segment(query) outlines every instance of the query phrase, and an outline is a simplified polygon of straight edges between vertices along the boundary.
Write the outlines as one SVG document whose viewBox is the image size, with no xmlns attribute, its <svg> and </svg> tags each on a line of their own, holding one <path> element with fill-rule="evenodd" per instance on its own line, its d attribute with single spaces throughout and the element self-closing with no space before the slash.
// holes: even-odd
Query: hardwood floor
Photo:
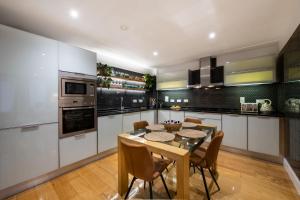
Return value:
<svg viewBox="0 0 300 200">
<path fill-rule="evenodd" d="M 252 200 L 256 199 L 269 200 L 300 199 L 286 173 L 282 166 L 257 160 L 243 156 L 221 151 L 219 155 L 218 164 L 218 171 L 219 173 L 218 182 L 221 188 L 221 192 L 216 192 L 216 187 L 213 183 L 208 173 L 206 173 L 207 180 L 210 188 L 212 199 L 247 199 Z M 117 155 L 115 154 L 95 162 L 38 186 L 11 197 L 12 200 L 43 200 L 70 199 L 74 200 L 83 199 L 120 199 L 117 193 Z M 198 170 L 194 175 L 191 168 L 190 177 L 190 199 L 206 199 L 204 186 Z M 143 181 L 138 180 L 134 185 L 130 197 L 133 198 L 149 198 L 149 194 L 148 187 L 144 191 Z M 175 196 L 176 180 L 175 166 L 170 166 L 169 171 L 164 174 L 168 186 L 172 196 Z M 168 198 L 160 179 L 154 180 L 154 198 Z"/>
</svg>

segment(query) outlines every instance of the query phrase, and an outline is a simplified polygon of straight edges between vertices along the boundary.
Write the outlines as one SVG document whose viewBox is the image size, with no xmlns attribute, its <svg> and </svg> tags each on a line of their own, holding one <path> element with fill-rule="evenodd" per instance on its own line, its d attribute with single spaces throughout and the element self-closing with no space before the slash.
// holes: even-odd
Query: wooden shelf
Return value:
<svg viewBox="0 0 300 200">
<path fill-rule="evenodd" d="M 123 88 L 111 87 L 108 89 L 120 90 L 135 91 L 145 91 L 145 89 L 131 88 Z M 103 89 L 107 89 L 109 88 L 103 87 L 98 87 L 97 88 Z"/>
<path fill-rule="evenodd" d="M 120 80 L 132 82 L 142 83 L 146 84 L 145 83 L 144 81 L 133 80 L 128 78 L 120 77 L 111 76 L 110 78 L 115 79 L 119 79 Z M 97 77 L 104 77 L 100 75 L 101 76 L 98 75 Z"/>
</svg>

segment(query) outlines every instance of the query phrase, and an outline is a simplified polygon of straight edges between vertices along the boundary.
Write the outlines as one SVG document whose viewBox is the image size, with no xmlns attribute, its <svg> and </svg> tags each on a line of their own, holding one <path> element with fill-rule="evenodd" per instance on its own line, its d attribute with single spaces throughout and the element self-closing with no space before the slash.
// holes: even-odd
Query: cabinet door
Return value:
<svg viewBox="0 0 300 200">
<path fill-rule="evenodd" d="M 62 167 L 76 162 L 92 156 L 97 154 L 97 132 L 89 132 L 91 133 L 87 133 L 74 136 L 65 138 L 59 140 L 60 154 L 60 167 Z"/>
<path fill-rule="evenodd" d="M 222 118 L 222 128 L 224 132 L 224 136 L 222 144 L 227 146 L 246 150 L 247 148 L 247 116 L 235 115 L 223 115 Z"/>
<path fill-rule="evenodd" d="M 168 110 L 158 110 L 158 123 L 168 120 L 170 120 L 170 111 Z"/>
<path fill-rule="evenodd" d="M 211 119 L 203 119 L 202 122 L 204 124 L 213 125 L 217 126 L 217 131 L 222 130 L 222 124 L 221 120 Z M 210 137 L 205 141 L 209 141 L 207 142 L 211 141 L 211 137 Z"/>
<path fill-rule="evenodd" d="M 63 71 L 65 71 L 79 73 L 96 76 L 97 67 L 96 66 L 97 59 L 96 57 L 96 53 L 83 49 L 73 46 L 60 42 L 59 43 L 59 69 Z"/>
<path fill-rule="evenodd" d="M 184 120 L 184 111 L 170 111 L 170 119 L 173 120 L 183 122 Z"/>
<path fill-rule="evenodd" d="M 108 116 L 98 117 L 98 151 L 99 153 L 117 147 L 117 137 L 122 131 L 122 115 L 112 115 Z"/>
<path fill-rule="evenodd" d="M 56 41 L 22 31 L 2 25 L 0 25 L 0 58 L 1 62 L 0 79 L 0 129 L 25 126 L 25 125 L 40 124 L 58 122 L 58 97 L 58 57 L 57 55 L 58 45 Z"/>
<path fill-rule="evenodd" d="M 277 156 L 279 155 L 279 118 L 263 117 L 248 117 L 248 150 L 261 153 Z"/>
<path fill-rule="evenodd" d="M 149 110 L 151 111 L 142 111 L 141 114 L 141 120 L 145 120 L 146 121 L 150 124 L 154 124 L 155 122 L 155 111 L 153 110 Z"/>
<path fill-rule="evenodd" d="M 123 114 L 123 132 L 127 132 L 132 131 L 134 130 L 133 123 L 141 120 L 140 117 L 140 112 L 134 112 L 136 113 L 131 113 Z"/>
<path fill-rule="evenodd" d="M 22 128 L 6 129 L 0 131 L 0 190 L 8 187 L 39 176 L 45 174 L 58 168 L 58 123 L 47 124 L 34 127 Z"/>
</svg>

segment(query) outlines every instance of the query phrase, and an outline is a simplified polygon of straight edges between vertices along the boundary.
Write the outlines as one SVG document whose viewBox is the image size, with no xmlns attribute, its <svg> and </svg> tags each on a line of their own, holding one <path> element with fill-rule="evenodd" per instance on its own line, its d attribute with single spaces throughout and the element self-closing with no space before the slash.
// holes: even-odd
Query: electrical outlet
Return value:
<svg viewBox="0 0 300 200">
<path fill-rule="evenodd" d="M 184 103 L 188 103 L 190 101 L 188 99 L 184 99 Z"/>
<path fill-rule="evenodd" d="M 177 103 L 181 103 L 183 101 L 181 99 L 177 99 L 176 101 Z"/>
<path fill-rule="evenodd" d="M 240 97 L 240 101 L 241 105 L 243 103 L 245 103 L 245 97 Z"/>
<path fill-rule="evenodd" d="M 165 96 L 165 102 L 169 102 L 169 96 Z"/>
</svg>

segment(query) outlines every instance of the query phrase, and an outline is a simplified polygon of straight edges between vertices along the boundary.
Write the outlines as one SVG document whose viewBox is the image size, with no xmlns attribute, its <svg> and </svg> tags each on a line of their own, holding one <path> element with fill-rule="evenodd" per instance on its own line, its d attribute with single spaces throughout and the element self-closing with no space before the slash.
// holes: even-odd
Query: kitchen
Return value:
<svg viewBox="0 0 300 200">
<path fill-rule="evenodd" d="M 30 0 L 20 1 L 0 1 L 0 199 L 162 199 L 300 199 L 300 150 L 299 146 L 300 132 L 299 126 L 300 100 L 300 49 L 299 2 L 292 0 L 285 2 L 273 0 L 240 2 L 236 0 L 225 3 L 215 1 L 161 2 L 146 2 L 142 4 L 134 0 L 126 2 L 116 1 L 110 2 L 52 1 L 42 3 Z M 145 173 L 159 164 L 163 167 L 153 176 L 136 175 Z M 212 151 L 213 162 L 205 160 Z M 110 17 L 112 8 L 120 12 L 113 12 L 114 17 Z M 238 17 L 231 16 L 234 10 Z M 136 5 L 137 11 L 131 13 Z M 53 16 L 53 10 L 59 14 Z M 254 9 L 258 16 L 253 16 Z"/>
</svg>

